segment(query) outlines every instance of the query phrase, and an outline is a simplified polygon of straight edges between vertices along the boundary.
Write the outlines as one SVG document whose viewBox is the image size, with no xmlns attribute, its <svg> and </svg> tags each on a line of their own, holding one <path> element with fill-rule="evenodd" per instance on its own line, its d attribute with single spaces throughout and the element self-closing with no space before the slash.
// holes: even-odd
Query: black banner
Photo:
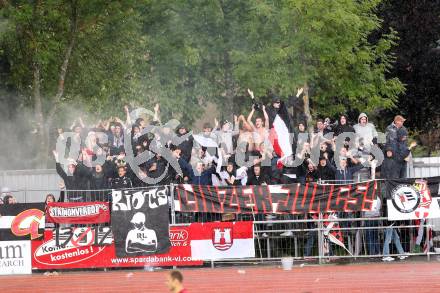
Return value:
<svg viewBox="0 0 440 293">
<path fill-rule="evenodd" d="M 284 185 L 240 186 L 227 186 L 223 187 L 192 185 L 177 185 L 175 195 L 175 211 L 188 212 L 236 213 L 274 213 L 295 214 L 325 212 L 341 212 L 368 211 L 372 209 L 373 202 L 380 194 L 380 181 L 371 181 L 356 184 L 344 185 L 323 185 L 315 183 Z"/>
<path fill-rule="evenodd" d="M 111 219 L 117 257 L 127 257 L 166 253 L 170 249 L 169 228 L 168 187 L 164 186 L 159 187 L 153 187 L 140 190 L 113 190 L 112 195 L 112 206 Z"/>
<path fill-rule="evenodd" d="M 18 204 L 0 205 L 0 240 L 28 240 L 39 239 L 43 237 L 44 227 L 45 227 L 44 218 L 44 203 L 16 203 Z"/>
<path fill-rule="evenodd" d="M 440 197 L 440 176 L 436 177 L 420 178 L 411 178 L 399 179 L 387 180 L 383 182 L 385 192 L 384 197 L 387 199 L 391 199 L 393 196 L 393 192 L 400 186 L 416 186 L 419 188 L 425 188 L 425 184 L 428 189 L 429 189 L 431 197 Z"/>
</svg>

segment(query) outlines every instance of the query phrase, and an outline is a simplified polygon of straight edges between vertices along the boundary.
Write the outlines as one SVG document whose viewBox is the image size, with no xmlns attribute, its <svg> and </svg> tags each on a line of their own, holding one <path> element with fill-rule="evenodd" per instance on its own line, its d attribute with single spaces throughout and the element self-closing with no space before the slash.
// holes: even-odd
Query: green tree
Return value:
<svg viewBox="0 0 440 293">
<path fill-rule="evenodd" d="M 182 116 L 178 118 L 190 123 L 201 113 L 201 106 L 208 101 L 214 101 L 226 116 L 238 111 L 236 106 L 240 104 L 233 99 L 241 93 L 240 80 L 235 79 L 234 70 L 236 65 L 232 59 L 232 53 L 242 48 L 245 43 L 246 33 L 242 26 L 246 23 L 249 1 L 224 0 L 206 1 L 199 0 L 191 1 L 170 1 L 157 0 L 151 2 L 151 6 L 145 13 L 145 30 L 150 40 L 150 47 L 152 71 L 151 79 L 155 81 L 162 94 L 170 98 L 163 103 L 176 110 L 174 114 Z"/>
<path fill-rule="evenodd" d="M 255 1 L 252 10 L 253 17 L 248 28 L 248 42 L 252 44 L 248 52 L 236 52 L 233 59 L 238 65 L 234 73 L 242 84 L 250 84 L 262 96 L 269 89 L 286 97 L 295 93 L 297 87 L 302 86 L 306 88 L 304 96 L 304 109 L 310 127 L 312 118 L 311 114 L 332 115 L 344 112 L 348 109 L 356 109 L 370 112 L 394 106 L 397 97 L 405 88 L 397 78 L 386 78 L 386 74 L 390 69 L 394 58 L 390 52 L 397 39 L 394 31 L 382 36 L 374 43 L 369 42 L 368 36 L 380 28 L 381 21 L 375 13 L 379 0 L 364 1 L 338 0 L 333 1 L 317 0 L 301 0 L 285 1 Z M 309 105 L 312 109 L 309 114 Z"/>
<path fill-rule="evenodd" d="M 36 149 L 35 163 L 44 167 L 48 159 L 50 140 L 50 130 L 57 115 L 64 116 L 60 111 L 66 103 L 77 104 L 83 101 L 95 113 L 109 112 L 110 104 L 115 109 L 132 99 L 142 99 L 143 85 L 142 81 L 143 76 L 137 76 L 138 72 L 147 71 L 143 65 L 148 63 L 142 61 L 146 51 L 146 39 L 141 33 L 141 23 L 137 10 L 142 1 L 97 1 L 67 0 L 65 1 L 3 1 L 1 14 L 7 21 L 1 40 L 2 55 L 7 61 L 9 65 L 8 83 L 20 93 L 23 103 L 31 109 L 38 135 L 38 145 L 35 145 Z"/>
</svg>

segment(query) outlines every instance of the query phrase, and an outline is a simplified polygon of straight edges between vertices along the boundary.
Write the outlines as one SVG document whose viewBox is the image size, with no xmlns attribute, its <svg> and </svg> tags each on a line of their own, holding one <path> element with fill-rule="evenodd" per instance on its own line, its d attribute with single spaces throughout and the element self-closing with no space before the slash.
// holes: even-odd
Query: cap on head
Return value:
<svg viewBox="0 0 440 293">
<path fill-rule="evenodd" d="M 396 115 L 394 118 L 394 122 L 398 122 L 399 121 L 404 122 L 406 120 L 403 116 L 399 115 Z"/>
</svg>

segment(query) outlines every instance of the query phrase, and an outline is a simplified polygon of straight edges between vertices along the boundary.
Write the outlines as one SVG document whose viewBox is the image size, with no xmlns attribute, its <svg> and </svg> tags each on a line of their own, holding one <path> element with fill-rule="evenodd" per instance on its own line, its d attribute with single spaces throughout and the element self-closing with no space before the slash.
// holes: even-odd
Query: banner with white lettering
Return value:
<svg viewBox="0 0 440 293">
<path fill-rule="evenodd" d="M 22 241 L 0 241 L 0 275 L 27 274 L 31 274 L 32 270 L 31 245 L 31 241 L 27 240 Z"/>
<path fill-rule="evenodd" d="M 144 256 L 124 257 L 117 257 L 115 253 L 115 246 L 113 241 L 111 245 L 97 245 L 93 244 L 84 246 L 82 241 L 73 240 L 57 245 L 53 230 L 46 229 L 44 240 L 38 240 L 32 241 L 32 264 L 34 269 L 53 270 L 53 269 L 60 270 L 80 268 L 88 269 L 93 268 L 134 267 L 156 266 L 160 267 L 165 266 L 190 266 L 203 265 L 203 261 L 199 260 L 193 260 L 191 256 L 191 245 L 190 247 L 191 236 L 193 232 L 190 225 L 171 226 L 169 236 L 171 243 L 171 248 L 167 253 Z M 99 241 L 107 242 L 109 235 L 99 240 Z M 76 227 L 73 231 L 77 232 Z"/>
<path fill-rule="evenodd" d="M 169 225 L 168 189 L 165 185 L 137 190 L 112 190 L 112 207 L 111 220 L 117 257 L 127 257 L 148 255 L 166 253 L 170 248 Z"/>
<path fill-rule="evenodd" d="M 52 202 L 48 204 L 46 210 L 46 222 L 50 223 L 69 224 L 95 224 L 108 223 L 110 219 L 110 211 L 108 202 L 70 202 L 66 203 L 62 202 Z"/>
</svg>

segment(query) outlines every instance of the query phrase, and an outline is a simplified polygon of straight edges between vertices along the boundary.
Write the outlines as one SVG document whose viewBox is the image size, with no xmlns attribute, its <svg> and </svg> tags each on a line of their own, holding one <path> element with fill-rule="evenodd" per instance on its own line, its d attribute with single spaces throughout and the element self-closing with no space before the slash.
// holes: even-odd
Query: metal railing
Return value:
<svg viewBox="0 0 440 293">
<path fill-rule="evenodd" d="M 327 219 L 325 214 L 317 214 L 315 219 L 307 215 L 279 214 L 225 214 L 177 212 L 174 208 L 174 200 L 170 200 L 170 225 L 183 225 L 198 222 L 227 221 L 254 221 L 255 248 L 256 254 L 255 258 L 211 261 L 212 267 L 217 263 L 260 263 L 278 261 L 282 258 L 288 256 L 300 261 L 314 261 L 322 263 L 337 259 L 358 259 L 390 257 L 403 258 L 410 256 L 425 256 L 429 261 L 432 255 L 440 254 L 440 228 L 427 221 L 418 225 L 413 221 L 401 221 L 400 225 L 392 224 L 384 217 L 369 218 L 361 217 L 360 213 L 337 213 L 338 218 Z M 31 190 L 41 192 L 40 202 L 44 202 L 46 194 L 53 193 L 58 200 L 60 193 L 80 194 L 85 195 L 85 200 L 106 200 L 111 193 L 111 189 L 106 190 Z M 340 237 L 343 246 L 331 240 L 331 235 Z M 438 238 L 438 243 L 433 245 L 431 239 L 425 240 L 432 235 L 432 239 Z M 170 187 L 170 199 L 174 198 L 174 188 Z M 333 222 L 333 226 L 329 230 L 329 223 Z M 19 189 L 10 193 L 21 192 Z M 389 250 L 383 248 L 388 246 Z"/>
</svg>

